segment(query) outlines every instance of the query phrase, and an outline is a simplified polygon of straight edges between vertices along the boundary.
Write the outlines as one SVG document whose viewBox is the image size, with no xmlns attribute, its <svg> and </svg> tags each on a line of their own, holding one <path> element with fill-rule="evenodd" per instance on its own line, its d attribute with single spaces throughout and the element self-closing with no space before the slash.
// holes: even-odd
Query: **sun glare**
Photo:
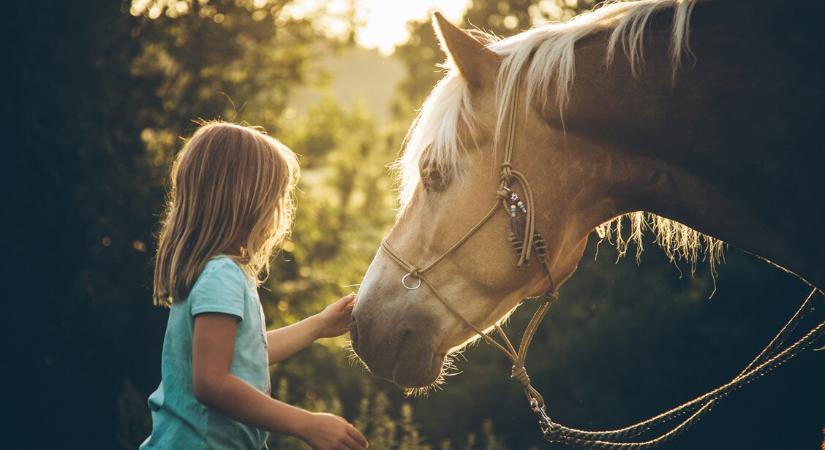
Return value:
<svg viewBox="0 0 825 450">
<path fill-rule="evenodd" d="M 463 16 L 470 4 L 471 0 L 427 0 L 405 1 L 367 0 L 295 0 L 286 4 L 282 11 L 285 16 L 300 19 L 321 11 L 325 12 L 313 18 L 315 25 L 323 34 L 332 37 L 344 37 L 351 31 L 351 20 L 355 18 L 355 39 L 361 47 L 378 49 L 382 54 L 391 54 L 396 46 L 405 42 L 410 38 L 406 23 L 413 20 L 427 20 L 434 11 L 439 11 L 452 21 L 457 21 Z M 173 18 L 189 13 L 189 2 L 182 0 L 131 0 L 130 13 L 135 16 L 146 14 L 152 19 L 158 19 L 163 13 Z M 266 9 L 268 0 L 252 0 L 251 6 L 258 9 Z M 217 14 L 214 20 L 219 23 L 218 16 L 222 18 L 223 14 Z M 202 5 L 208 3 L 201 0 Z"/>
<path fill-rule="evenodd" d="M 406 1 L 368 0 L 358 0 L 358 18 L 364 25 L 356 33 L 356 40 L 362 47 L 375 48 L 385 54 L 391 53 L 396 45 L 403 43 L 410 37 L 406 25 L 407 21 L 427 19 L 433 11 L 440 11 L 450 20 L 456 21 L 462 17 L 469 5 L 470 0 L 428 0 Z"/>
</svg>

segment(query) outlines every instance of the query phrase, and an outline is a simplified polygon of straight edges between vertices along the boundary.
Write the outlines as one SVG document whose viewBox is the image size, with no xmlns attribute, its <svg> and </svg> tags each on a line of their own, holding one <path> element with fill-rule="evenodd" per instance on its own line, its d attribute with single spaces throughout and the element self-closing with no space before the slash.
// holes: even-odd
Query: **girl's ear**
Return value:
<svg viewBox="0 0 825 450">
<path fill-rule="evenodd" d="M 471 87 L 479 88 L 485 86 L 491 86 L 495 81 L 501 58 L 495 53 L 466 32 L 451 23 L 439 12 L 434 12 L 433 17 L 433 25 L 443 50 L 454 63 L 463 77 Z"/>
</svg>

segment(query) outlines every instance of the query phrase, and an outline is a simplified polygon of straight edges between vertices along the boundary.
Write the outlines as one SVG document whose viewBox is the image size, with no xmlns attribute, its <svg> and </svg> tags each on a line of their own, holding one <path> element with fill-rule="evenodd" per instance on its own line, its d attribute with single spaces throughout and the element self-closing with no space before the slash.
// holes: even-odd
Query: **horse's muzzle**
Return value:
<svg viewBox="0 0 825 450">
<path fill-rule="evenodd" d="M 351 329 L 352 349 L 361 360 L 374 375 L 391 381 L 403 387 L 416 387 L 428 385 L 440 374 L 442 359 L 434 357 L 435 341 L 430 323 L 412 314 L 406 315 L 392 321 L 380 320 L 373 320 L 369 317 L 358 317 L 354 314 Z"/>
</svg>

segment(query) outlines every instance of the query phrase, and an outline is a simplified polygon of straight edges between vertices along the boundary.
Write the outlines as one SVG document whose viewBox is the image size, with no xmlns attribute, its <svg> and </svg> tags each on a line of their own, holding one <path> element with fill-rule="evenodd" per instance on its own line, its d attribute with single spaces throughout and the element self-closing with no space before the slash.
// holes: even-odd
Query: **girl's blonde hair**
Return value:
<svg viewBox="0 0 825 450">
<path fill-rule="evenodd" d="M 169 307 L 174 299 L 185 299 L 208 260 L 216 255 L 225 254 L 236 260 L 246 273 L 258 283 L 268 272 L 271 254 L 287 235 L 291 226 L 294 209 L 292 195 L 299 173 L 296 156 L 290 149 L 258 128 L 216 121 L 203 124 L 186 143 L 177 156 L 171 171 L 171 186 L 159 235 L 154 276 L 153 301 L 155 305 Z"/>
</svg>

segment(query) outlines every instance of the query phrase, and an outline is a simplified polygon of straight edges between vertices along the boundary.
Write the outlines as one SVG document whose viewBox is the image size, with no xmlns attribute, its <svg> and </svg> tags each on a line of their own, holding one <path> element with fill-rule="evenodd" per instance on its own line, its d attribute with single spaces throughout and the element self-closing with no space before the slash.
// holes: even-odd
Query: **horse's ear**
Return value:
<svg viewBox="0 0 825 450">
<path fill-rule="evenodd" d="M 473 88 L 484 86 L 494 82 L 500 62 L 500 57 L 468 33 L 449 22 L 440 12 L 434 12 L 433 17 L 433 25 L 442 47 L 446 54 L 450 57 L 461 74 Z"/>
</svg>

